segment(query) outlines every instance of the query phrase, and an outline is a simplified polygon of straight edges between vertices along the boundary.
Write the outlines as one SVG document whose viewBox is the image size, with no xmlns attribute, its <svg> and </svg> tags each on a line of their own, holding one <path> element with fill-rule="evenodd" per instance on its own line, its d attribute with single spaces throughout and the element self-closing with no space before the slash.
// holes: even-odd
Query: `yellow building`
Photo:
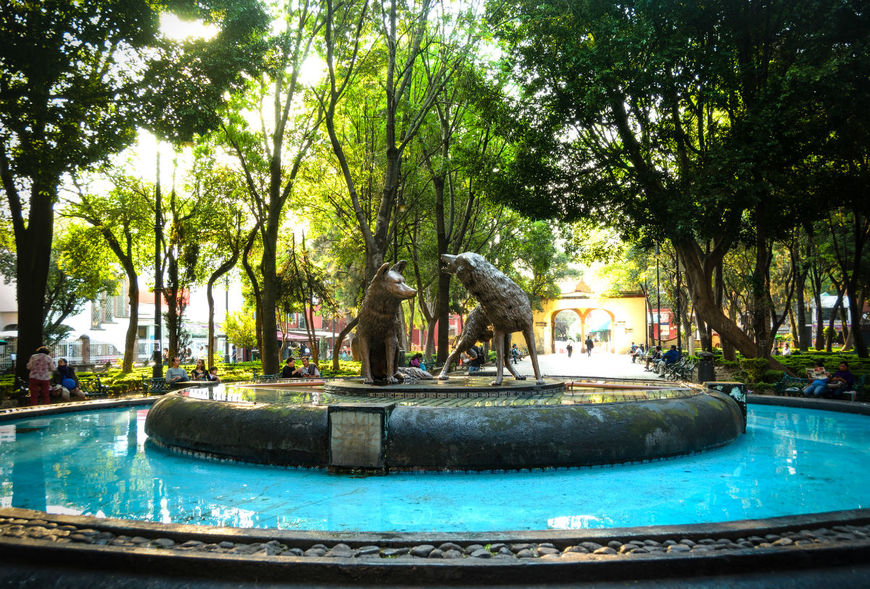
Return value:
<svg viewBox="0 0 870 589">
<path fill-rule="evenodd" d="M 534 328 L 536 347 L 543 354 L 562 353 L 570 340 L 576 353 L 580 353 L 587 335 L 592 337 L 597 352 L 628 353 L 632 342 L 641 343 L 645 341 L 646 324 L 645 297 L 640 293 L 627 293 L 609 297 L 596 294 L 582 280 L 572 288 L 563 287 L 563 294 L 559 299 L 545 300 L 541 311 L 534 311 Z"/>
</svg>

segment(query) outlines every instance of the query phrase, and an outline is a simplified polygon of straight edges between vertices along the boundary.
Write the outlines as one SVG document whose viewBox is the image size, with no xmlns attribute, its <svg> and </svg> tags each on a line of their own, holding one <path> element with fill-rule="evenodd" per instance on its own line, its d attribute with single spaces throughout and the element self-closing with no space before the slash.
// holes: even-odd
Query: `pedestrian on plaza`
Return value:
<svg viewBox="0 0 870 589">
<path fill-rule="evenodd" d="M 301 360 L 302 362 L 302 367 L 299 368 L 299 375 L 304 378 L 315 378 L 320 377 L 320 373 L 318 367 L 314 364 L 310 362 L 308 356 L 303 356 Z"/>
<path fill-rule="evenodd" d="M 570 341 L 569 341 L 566 346 L 566 350 L 567 352 L 568 358 L 571 358 L 573 347 Z"/>
<path fill-rule="evenodd" d="M 280 378 L 292 378 L 300 376 L 300 375 L 295 364 L 295 359 L 293 356 L 289 356 L 286 361 L 284 366 L 280 374 Z"/>
<path fill-rule="evenodd" d="M 654 371 L 664 374 L 666 367 L 677 362 L 680 357 L 680 353 L 677 349 L 677 345 L 671 345 L 670 349 L 662 355 L 660 360 L 654 362 Z"/>
<path fill-rule="evenodd" d="M 190 379 L 187 371 L 180 367 L 180 359 L 177 355 L 172 358 L 172 365 L 167 370 L 165 377 L 166 382 L 171 384 L 174 383 L 186 382 Z"/>
<path fill-rule="evenodd" d="M 480 370 L 484 363 L 483 351 L 476 344 L 467 350 L 466 354 L 468 359 L 466 363 L 468 366 L 468 374 L 471 374 Z"/>
<path fill-rule="evenodd" d="M 585 345 L 587 354 L 587 357 L 591 357 L 591 354 L 594 347 L 594 343 L 591 337 L 591 335 L 587 335 L 587 337 L 585 341 Z"/>
<path fill-rule="evenodd" d="M 643 359 L 645 352 L 645 348 L 644 344 L 640 344 L 636 346 L 634 351 L 632 354 L 632 363 L 635 363 L 638 358 Z"/>
<path fill-rule="evenodd" d="M 650 370 L 650 363 L 660 361 L 662 357 L 662 351 L 661 346 L 657 345 L 654 350 L 652 354 L 647 357 L 645 367 L 646 370 Z"/>
<path fill-rule="evenodd" d="M 802 390 L 806 396 L 820 396 L 824 393 L 828 386 L 828 382 L 830 377 L 825 368 L 822 360 L 816 360 L 813 369 L 807 369 L 807 374 L 811 381 L 809 385 Z"/>
<path fill-rule="evenodd" d="M 206 380 L 208 373 L 206 369 L 204 359 L 198 359 L 194 368 L 191 373 L 191 380 Z"/>
<path fill-rule="evenodd" d="M 87 396 L 80 390 L 78 378 L 73 367 L 68 364 L 65 358 L 59 358 L 57 361 L 57 367 L 53 377 L 57 387 L 56 391 L 65 401 L 69 401 L 73 397 L 84 400 Z"/>
<path fill-rule="evenodd" d="M 29 371 L 29 380 L 30 402 L 31 406 L 39 404 L 40 396 L 43 404 L 49 404 L 50 400 L 49 396 L 52 373 L 55 369 L 55 364 L 50 355 L 49 349 L 45 346 L 40 346 L 28 361 L 26 367 Z"/>
</svg>

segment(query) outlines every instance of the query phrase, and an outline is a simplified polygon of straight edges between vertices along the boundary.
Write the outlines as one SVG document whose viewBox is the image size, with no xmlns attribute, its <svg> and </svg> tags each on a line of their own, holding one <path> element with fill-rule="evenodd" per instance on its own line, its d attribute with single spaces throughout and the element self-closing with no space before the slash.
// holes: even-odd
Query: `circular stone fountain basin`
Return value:
<svg viewBox="0 0 870 589">
<path fill-rule="evenodd" d="M 549 390 L 537 390 L 535 404 L 524 404 L 522 393 L 506 403 L 488 399 L 489 391 L 476 398 L 460 382 L 449 396 L 443 384 L 425 384 L 435 392 L 391 389 L 394 394 L 414 401 L 385 397 L 353 397 L 313 393 L 308 401 L 293 403 L 240 403 L 191 398 L 178 393 L 167 394 L 150 409 L 145 426 L 151 442 L 170 449 L 255 463 L 346 470 L 499 470 L 585 466 L 652 460 L 707 450 L 733 442 L 744 428 L 739 406 L 729 396 L 713 392 L 698 393 L 686 389 L 681 396 L 612 403 L 577 403 Z M 459 397 L 448 403 L 450 395 Z"/>
</svg>

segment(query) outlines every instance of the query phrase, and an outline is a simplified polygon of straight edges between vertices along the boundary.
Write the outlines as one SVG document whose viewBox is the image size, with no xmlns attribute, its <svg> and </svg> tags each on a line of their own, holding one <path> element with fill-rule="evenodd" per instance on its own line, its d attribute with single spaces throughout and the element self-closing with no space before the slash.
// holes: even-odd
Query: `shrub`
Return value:
<svg viewBox="0 0 870 589">
<path fill-rule="evenodd" d="M 762 381 L 768 366 L 768 360 L 764 358 L 742 358 L 739 363 L 741 369 L 747 373 L 747 381 L 754 383 Z"/>
<path fill-rule="evenodd" d="M 783 376 L 784 372 L 780 370 L 775 370 L 769 369 L 764 371 L 763 376 L 763 381 L 766 383 L 775 383 L 779 381 Z"/>
</svg>

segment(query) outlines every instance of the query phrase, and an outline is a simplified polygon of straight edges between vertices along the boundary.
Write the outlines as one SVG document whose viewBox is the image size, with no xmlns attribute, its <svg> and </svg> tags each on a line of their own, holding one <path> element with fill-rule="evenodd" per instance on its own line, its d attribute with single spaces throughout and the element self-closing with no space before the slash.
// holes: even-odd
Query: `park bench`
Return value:
<svg viewBox="0 0 870 589">
<path fill-rule="evenodd" d="M 670 365 L 666 365 L 664 368 L 664 376 L 671 380 L 691 380 L 697 363 L 691 358 L 687 356 Z"/>
<path fill-rule="evenodd" d="M 109 386 L 102 384 L 99 376 L 94 376 L 90 377 L 79 378 L 79 390 L 85 395 L 87 399 L 98 398 L 104 398 L 109 396 Z"/>
<path fill-rule="evenodd" d="M 803 396 L 803 389 L 810 383 L 809 379 L 784 374 L 782 378 L 774 386 L 774 392 L 776 395 L 799 396 Z M 828 396 L 835 398 L 844 398 L 852 401 L 856 400 L 857 395 L 857 391 L 862 390 L 866 382 L 866 375 L 861 375 L 856 377 L 854 386 L 849 390 L 841 391 L 834 389 L 827 389 Z"/>
<path fill-rule="evenodd" d="M 774 386 L 774 393 L 779 396 L 803 396 L 803 390 L 810 382 L 808 379 L 789 375 L 785 372 L 781 379 Z"/>
<path fill-rule="evenodd" d="M 142 385 L 143 391 L 147 394 L 164 394 L 172 390 L 171 386 L 163 377 L 154 377 L 150 378 L 142 376 Z"/>
<path fill-rule="evenodd" d="M 277 382 L 280 378 L 280 374 L 260 374 L 256 372 L 253 372 L 253 380 L 258 383 L 267 382 Z"/>
<path fill-rule="evenodd" d="M 841 398 L 848 399 L 852 401 L 855 401 L 857 397 L 857 392 L 864 389 L 866 382 L 866 373 L 855 377 L 854 385 L 850 390 L 841 391 L 834 389 L 832 391 L 833 398 L 837 399 Z"/>
</svg>

